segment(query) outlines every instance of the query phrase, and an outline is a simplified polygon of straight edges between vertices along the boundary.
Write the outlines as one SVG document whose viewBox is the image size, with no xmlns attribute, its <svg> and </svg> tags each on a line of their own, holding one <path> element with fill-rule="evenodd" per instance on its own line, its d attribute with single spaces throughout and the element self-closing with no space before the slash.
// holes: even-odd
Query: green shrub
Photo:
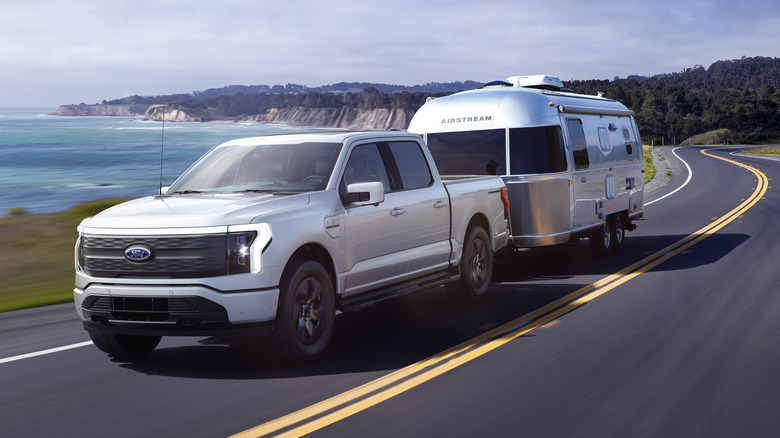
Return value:
<svg viewBox="0 0 780 438">
<path fill-rule="evenodd" d="M 23 216 L 27 214 L 28 212 L 26 208 L 24 207 L 14 207 L 6 209 L 6 213 L 10 216 Z"/>
</svg>

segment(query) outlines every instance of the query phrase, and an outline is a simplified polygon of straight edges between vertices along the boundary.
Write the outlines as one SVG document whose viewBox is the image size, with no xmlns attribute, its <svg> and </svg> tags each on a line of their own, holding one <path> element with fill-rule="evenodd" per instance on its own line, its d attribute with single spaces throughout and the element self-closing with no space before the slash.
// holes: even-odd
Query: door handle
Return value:
<svg viewBox="0 0 780 438">
<path fill-rule="evenodd" d="M 447 201 L 440 200 L 435 203 L 434 203 L 433 207 L 438 209 L 441 208 L 445 207 L 449 204 L 448 203 Z"/>
<path fill-rule="evenodd" d="M 393 216 L 398 216 L 405 213 L 406 211 L 406 209 L 401 207 L 397 207 L 390 211 L 390 215 Z"/>
</svg>

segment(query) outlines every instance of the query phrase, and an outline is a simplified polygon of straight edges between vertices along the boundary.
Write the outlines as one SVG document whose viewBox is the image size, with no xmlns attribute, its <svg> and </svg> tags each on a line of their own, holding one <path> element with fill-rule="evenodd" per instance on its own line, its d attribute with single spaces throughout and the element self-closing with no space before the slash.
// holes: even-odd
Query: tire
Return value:
<svg viewBox="0 0 780 438">
<path fill-rule="evenodd" d="M 612 244 L 611 250 L 615 252 L 620 250 L 624 242 L 625 238 L 625 224 L 621 215 L 614 215 L 610 221 L 610 228 Z"/>
<path fill-rule="evenodd" d="M 460 265 L 460 280 L 453 284 L 453 288 L 461 297 L 471 301 L 478 301 L 484 299 L 488 291 L 492 279 L 493 263 L 493 256 L 491 244 L 487 233 L 482 227 L 475 227 L 469 231 L 464 245 Z"/>
<path fill-rule="evenodd" d="M 332 333 L 335 320 L 335 296 L 330 276 L 325 268 L 313 261 L 299 261 L 292 264 L 283 278 L 277 310 L 276 323 L 271 337 L 273 348 L 283 361 L 298 363 L 314 360 L 324 352 Z"/>
<path fill-rule="evenodd" d="M 592 250 L 598 254 L 604 255 L 608 253 L 612 246 L 612 234 L 609 216 L 607 220 L 590 235 L 590 243 Z"/>
<path fill-rule="evenodd" d="M 146 356 L 155 349 L 161 340 L 161 336 L 138 336 L 117 334 L 103 333 L 95 331 L 88 331 L 90 338 L 97 348 L 113 357 L 120 358 L 140 358 Z"/>
</svg>

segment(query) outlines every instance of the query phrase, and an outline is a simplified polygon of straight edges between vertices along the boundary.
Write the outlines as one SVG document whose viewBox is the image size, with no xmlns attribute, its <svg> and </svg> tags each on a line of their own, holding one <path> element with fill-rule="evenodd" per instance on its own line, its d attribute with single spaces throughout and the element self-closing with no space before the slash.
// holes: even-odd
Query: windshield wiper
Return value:
<svg viewBox="0 0 780 438">
<path fill-rule="evenodd" d="M 205 193 L 204 191 L 198 190 L 182 190 L 180 191 L 169 192 L 166 194 L 188 194 Z"/>
<path fill-rule="evenodd" d="M 247 189 L 235 191 L 235 193 L 271 193 L 275 195 L 293 195 L 301 193 L 297 191 L 282 190 L 270 189 Z"/>
</svg>

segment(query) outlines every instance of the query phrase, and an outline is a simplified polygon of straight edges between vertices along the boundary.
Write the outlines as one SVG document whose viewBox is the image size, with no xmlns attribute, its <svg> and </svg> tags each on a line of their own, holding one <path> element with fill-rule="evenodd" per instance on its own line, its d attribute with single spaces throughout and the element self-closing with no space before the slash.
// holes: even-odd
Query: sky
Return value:
<svg viewBox="0 0 780 438">
<path fill-rule="evenodd" d="M 780 3 L 776 0 L 689 1 L 571 0 L 545 1 L 463 0 L 358 0 L 303 1 L 297 0 L 146 1 L 94 0 L 0 0 L 0 107 L 55 107 L 62 104 L 94 103 L 134 95 L 143 96 L 184 93 L 232 85 L 269 85 L 293 83 L 312 87 L 340 82 L 371 82 L 405 85 L 473 80 L 483 83 L 516 75 L 547 74 L 564 79 L 598 79 L 677 72 L 699 65 L 706 67 L 717 61 L 757 56 L 780 57 Z"/>
</svg>

